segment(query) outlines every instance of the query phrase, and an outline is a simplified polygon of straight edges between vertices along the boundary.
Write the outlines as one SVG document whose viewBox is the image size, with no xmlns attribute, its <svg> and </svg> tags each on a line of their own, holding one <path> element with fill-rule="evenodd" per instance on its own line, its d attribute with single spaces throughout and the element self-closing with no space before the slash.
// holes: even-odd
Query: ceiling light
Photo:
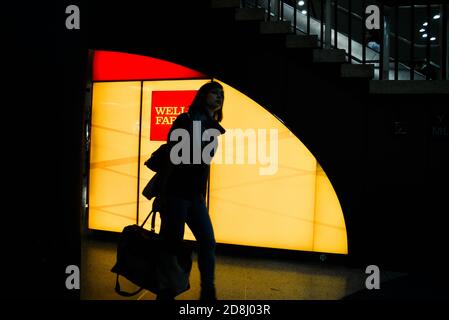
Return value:
<svg viewBox="0 0 449 320">
<path fill-rule="evenodd" d="M 301 13 L 304 15 L 306 15 L 307 11 L 306 10 L 302 10 Z"/>
<path fill-rule="evenodd" d="M 427 26 L 428 24 L 428 22 L 424 22 L 423 25 L 423 26 Z"/>
<path fill-rule="evenodd" d="M 305 2 L 301 0 L 301 1 L 298 2 L 299 7 L 300 6 L 302 6 L 306 3 Z"/>
<path fill-rule="evenodd" d="M 425 32 L 425 29 L 424 28 L 420 29 L 419 32 L 422 32 L 420 33 Z"/>
<path fill-rule="evenodd" d="M 436 37 L 431 37 L 430 39 L 431 41 L 435 41 L 436 39 Z"/>
<path fill-rule="evenodd" d="M 428 34 L 424 33 L 422 36 L 423 38 L 427 38 Z"/>
<path fill-rule="evenodd" d="M 437 15 L 433 16 L 434 21 L 435 20 L 440 18 L 440 15 L 439 14 L 435 14 Z"/>
</svg>

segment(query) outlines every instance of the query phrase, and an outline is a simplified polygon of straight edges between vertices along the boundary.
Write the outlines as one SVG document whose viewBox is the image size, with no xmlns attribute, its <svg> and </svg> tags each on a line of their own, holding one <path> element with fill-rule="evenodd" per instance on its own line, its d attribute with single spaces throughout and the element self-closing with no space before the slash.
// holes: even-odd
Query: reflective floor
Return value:
<svg viewBox="0 0 449 320">
<path fill-rule="evenodd" d="M 320 262 L 305 262 L 296 260 L 253 257 L 249 255 L 244 257 L 226 252 L 226 254 L 217 253 L 216 278 L 217 296 L 219 300 L 329 300 L 340 299 L 364 289 L 366 276 L 365 270 Z M 82 277 L 81 298 L 85 300 L 155 300 L 155 295 L 147 290 L 129 298 L 120 296 L 114 292 L 115 276 L 110 270 L 116 260 L 116 241 L 89 237 L 84 239 L 82 247 Z M 175 298 L 179 300 L 197 300 L 199 296 L 199 273 L 195 256 L 191 276 L 191 289 Z M 402 278 L 403 274 L 390 271 L 381 271 L 381 284 L 396 278 Z M 121 278 L 122 289 L 129 291 L 135 290 L 137 288 L 125 279 Z"/>
</svg>

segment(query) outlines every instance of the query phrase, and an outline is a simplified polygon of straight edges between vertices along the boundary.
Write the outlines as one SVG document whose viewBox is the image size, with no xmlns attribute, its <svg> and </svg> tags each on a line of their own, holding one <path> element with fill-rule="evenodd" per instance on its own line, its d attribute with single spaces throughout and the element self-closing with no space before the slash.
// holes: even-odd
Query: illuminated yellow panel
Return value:
<svg viewBox="0 0 449 320">
<path fill-rule="evenodd" d="M 346 233 L 343 216 L 338 200 L 329 181 L 320 168 L 315 158 L 301 142 L 276 118 L 252 100 L 231 87 L 222 83 L 225 89 L 224 119 L 222 124 L 228 131 L 220 140 L 221 150 L 216 156 L 211 170 L 210 211 L 213 222 L 217 242 L 308 251 L 347 253 Z M 246 148 L 244 165 L 236 163 L 237 146 L 236 139 L 231 140 L 234 130 L 239 128 L 248 134 L 265 130 L 267 150 L 266 154 L 270 155 L 270 146 L 269 130 L 278 130 L 278 153 L 277 160 L 272 156 L 273 174 L 261 175 L 261 168 L 268 168 L 270 161 L 264 164 L 258 158 L 254 164 L 248 164 L 248 157 L 251 152 Z M 232 163 L 226 163 L 228 153 L 232 153 Z M 257 147 L 264 141 L 258 138 Z"/>
<path fill-rule="evenodd" d="M 312 251 L 348 254 L 346 228 L 342 210 L 335 192 L 329 180 L 320 165 L 318 163 L 317 168 L 316 199 L 315 214 L 314 248 Z"/>
<path fill-rule="evenodd" d="M 255 102 L 223 82 L 225 92 L 224 119 L 222 124 L 227 130 L 226 134 L 220 137 L 219 149 L 211 166 L 210 211 L 217 242 L 253 246 L 347 254 L 346 228 L 340 204 L 329 180 L 315 158 L 301 142 L 275 117 Z M 141 224 L 151 208 L 152 203 L 140 194 L 154 173 L 144 166 L 144 162 L 163 141 L 150 141 L 152 93 L 158 91 L 196 90 L 208 80 L 173 80 L 169 81 L 148 81 L 143 83 L 142 102 L 142 123 L 139 122 L 141 97 L 141 82 L 123 82 L 95 83 L 93 95 L 91 161 L 89 193 L 90 206 L 89 213 L 89 228 L 114 231 L 121 231 L 125 226 L 136 222 L 137 212 Z M 238 163 L 240 142 L 243 147 L 242 163 Z M 247 135 L 242 141 L 237 138 L 238 129 Z M 186 227 L 185 239 L 194 239 L 190 230 Z M 137 180 L 138 166 L 140 166 L 140 184 L 137 192 Z M 140 159 L 139 164 L 139 128 L 141 124 Z M 251 149 L 249 142 L 253 138 L 257 149 Z M 265 146 L 264 152 L 259 152 L 260 146 Z M 157 219 L 156 226 L 157 231 L 161 222 Z M 251 155 L 255 162 L 250 164 Z"/>
<path fill-rule="evenodd" d="M 117 231 L 121 231 L 125 225 L 135 223 L 136 219 L 137 165 L 139 137 L 140 93 L 141 89 L 140 82 L 112 82 L 108 83 L 95 83 L 93 89 L 91 140 L 89 191 L 89 211 L 88 228 L 95 229 Z"/>
</svg>

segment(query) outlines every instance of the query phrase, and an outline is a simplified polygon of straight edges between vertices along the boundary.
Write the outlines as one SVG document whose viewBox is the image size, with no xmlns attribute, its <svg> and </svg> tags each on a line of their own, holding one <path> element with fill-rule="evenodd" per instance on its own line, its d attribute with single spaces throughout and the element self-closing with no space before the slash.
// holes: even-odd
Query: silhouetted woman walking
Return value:
<svg viewBox="0 0 449 320">
<path fill-rule="evenodd" d="M 212 81 L 205 84 L 200 88 L 187 112 L 179 115 L 173 123 L 168 136 L 168 141 L 170 152 L 171 169 L 166 182 L 165 199 L 165 209 L 162 216 L 160 235 L 169 245 L 175 247 L 183 239 L 186 222 L 198 242 L 198 265 L 201 277 L 201 289 L 200 300 L 216 300 L 215 279 L 215 240 L 213 228 L 205 201 L 207 184 L 211 161 L 217 146 L 217 139 L 219 135 L 225 133 L 225 129 L 219 124 L 223 118 L 223 104 L 224 98 L 223 87 L 217 82 Z M 174 295 L 168 291 L 158 295 L 157 299 L 173 299 Z"/>
</svg>

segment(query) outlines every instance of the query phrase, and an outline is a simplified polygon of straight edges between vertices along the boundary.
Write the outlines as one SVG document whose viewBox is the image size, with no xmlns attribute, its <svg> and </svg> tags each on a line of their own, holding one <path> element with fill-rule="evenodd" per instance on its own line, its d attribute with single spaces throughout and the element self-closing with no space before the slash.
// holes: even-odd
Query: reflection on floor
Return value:
<svg viewBox="0 0 449 320">
<path fill-rule="evenodd" d="M 365 288 L 365 280 L 367 276 L 364 269 L 348 268 L 348 267 L 317 262 L 307 262 L 267 258 L 245 257 L 217 253 L 216 276 L 217 295 L 219 300 L 329 300 L 340 299 Z M 115 275 L 110 270 L 116 260 L 116 240 L 93 239 L 89 237 L 84 239 L 82 247 L 82 276 L 81 299 L 86 300 L 154 300 L 156 295 L 146 290 L 133 297 L 127 298 L 114 293 Z M 195 256 L 191 276 L 191 289 L 177 297 L 177 300 L 197 300 L 199 296 L 199 274 L 196 262 Z M 401 274 L 392 272 L 382 272 L 381 277 L 382 282 L 390 280 L 401 276 Z M 122 289 L 129 291 L 135 290 L 137 288 L 125 279 L 121 278 Z"/>
</svg>

